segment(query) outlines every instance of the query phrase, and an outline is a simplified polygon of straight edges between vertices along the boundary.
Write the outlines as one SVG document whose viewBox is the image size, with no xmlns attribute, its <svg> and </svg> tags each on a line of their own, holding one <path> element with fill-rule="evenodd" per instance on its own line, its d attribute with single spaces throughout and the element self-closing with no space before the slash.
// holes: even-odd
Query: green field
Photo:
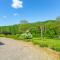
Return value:
<svg viewBox="0 0 60 60">
<path fill-rule="evenodd" d="M 33 38 L 32 40 L 33 44 L 37 45 L 41 47 L 47 47 L 57 51 L 60 51 L 60 40 L 56 39 L 45 39 L 41 40 L 40 38 Z"/>
</svg>

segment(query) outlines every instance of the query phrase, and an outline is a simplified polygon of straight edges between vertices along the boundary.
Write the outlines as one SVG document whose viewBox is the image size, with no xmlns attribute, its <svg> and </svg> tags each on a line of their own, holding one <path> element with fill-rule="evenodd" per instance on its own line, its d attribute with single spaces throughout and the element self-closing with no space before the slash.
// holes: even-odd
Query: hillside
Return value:
<svg viewBox="0 0 60 60">
<path fill-rule="evenodd" d="M 41 31 L 42 29 L 42 33 L 43 37 L 52 38 L 59 38 L 60 34 L 60 21 L 52 20 L 47 20 L 49 21 L 42 22 L 28 23 L 21 24 L 23 23 L 19 24 L 18 24 L 10 26 L 0 26 L 0 33 L 6 34 L 4 33 L 9 34 L 10 33 L 12 35 L 21 34 L 27 31 L 28 30 L 32 33 L 33 37 L 41 37 Z"/>
</svg>

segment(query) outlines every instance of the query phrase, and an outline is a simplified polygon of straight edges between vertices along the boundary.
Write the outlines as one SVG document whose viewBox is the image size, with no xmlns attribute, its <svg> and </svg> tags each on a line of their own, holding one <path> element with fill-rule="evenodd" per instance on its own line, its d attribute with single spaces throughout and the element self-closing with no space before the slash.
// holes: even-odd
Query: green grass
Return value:
<svg viewBox="0 0 60 60">
<path fill-rule="evenodd" d="M 58 39 L 49 39 L 45 38 L 43 39 L 39 38 L 35 38 L 28 40 L 30 39 L 21 39 L 17 37 L 20 35 L 8 35 L 5 37 L 12 38 L 18 40 L 22 40 L 27 42 L 28 41 L 32 42 L 34 45 L 37 45 L 41 47 L 47 47 L 57 51 L 60 51 L 60 40 Z M 23 37 L 22 36 L 22 38 L 23 38 Z"/>
<path fill-rule="evenodd" d="M 38 45 L 41 47 L 47 47 L 57 51 L 60 51 L 60 40 L 50 39 L 45 39 L 41 40 L 40 38 L 35 38 L 37 39 L 33 38 L 32 40 L 33 44 Z"/>
<path fill-rule="evenodd" d="M 0 37 L 5 37 L 5 35 L 4 34 L 0 34 Z"/>
</svg>

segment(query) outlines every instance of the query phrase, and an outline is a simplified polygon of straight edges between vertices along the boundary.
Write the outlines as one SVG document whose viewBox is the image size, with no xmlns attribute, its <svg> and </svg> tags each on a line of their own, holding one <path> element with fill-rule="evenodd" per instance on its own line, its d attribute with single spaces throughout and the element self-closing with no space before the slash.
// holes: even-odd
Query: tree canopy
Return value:
<svg viewBox="0 0 60 60">
<path fill-rule="evenodd" d="M 55 21 L 57 20 L 59 19 L 57 19 L 55 20 L 50 20 L 42 22 L 28 23 L 28 21 L 26 20 L 22 20 L 20 24 L 18 24 L 10 26 L 0 26 L 0 34 L 3 33 L 4 34 L 5 33 L 9 33 L 13 35 L 20 34 L 20 35 L 24 33 L 28 30 L 30 31 L 30 32 L 33 36 L 34 37 L 39 37 L 43 36 L 44 37 L 48 37 L 52 38 L 59 37 L 60 35 L 60 21 Z"/>
</svg>

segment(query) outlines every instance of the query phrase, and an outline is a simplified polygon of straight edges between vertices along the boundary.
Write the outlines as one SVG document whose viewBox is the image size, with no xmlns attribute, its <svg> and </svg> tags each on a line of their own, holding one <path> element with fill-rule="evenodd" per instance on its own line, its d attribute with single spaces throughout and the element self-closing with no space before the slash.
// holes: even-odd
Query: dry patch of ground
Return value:
<svg viewBox="0 0 60 60">
<path fill-rule="evenodd" d="M 21 41 L 17 41 L 12 39 L 6 38 L 0 38 L 0 42 L 4 43 L 4 45 L 0 45 L 0 60 L 58 60 L 59 58 L 59 57 L 58 53 L 50 49 L 46 48 L 40 48 L 36 46 L 35 47 L 32 43 L 28 43 Z"/>
</svg>

